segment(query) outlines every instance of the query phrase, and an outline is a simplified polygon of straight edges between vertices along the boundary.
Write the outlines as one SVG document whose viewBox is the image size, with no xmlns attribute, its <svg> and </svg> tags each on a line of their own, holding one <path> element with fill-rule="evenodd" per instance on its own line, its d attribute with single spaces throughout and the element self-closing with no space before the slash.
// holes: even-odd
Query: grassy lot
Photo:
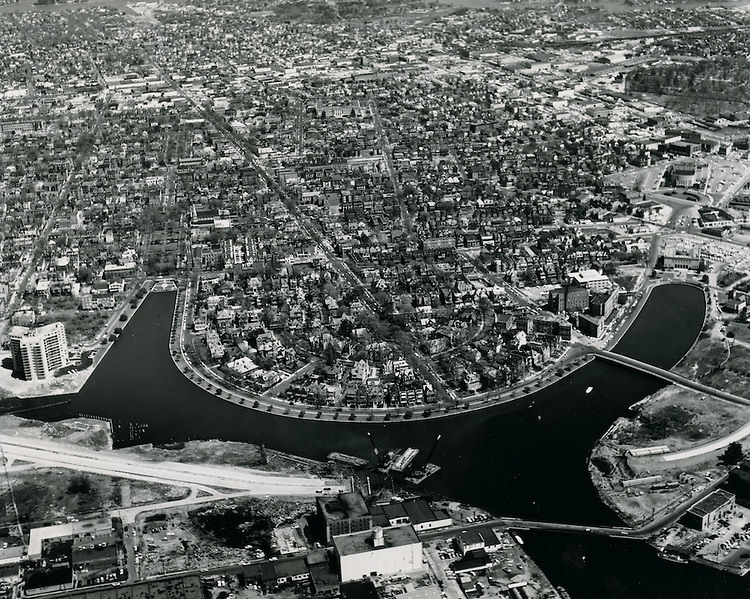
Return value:
<svg viewBox="0 0 750 599">
<path fill-rule="evenodd" d="M 731 348 L 730 358 L 722 368 L 708 374 L 701 379 L 703 383 L 729 392 L 744 397 L 750 397 L 750 351 L 745 347 L 736 345 Z"/>
<path fill-rule="evenodd" d="M 258 446 L 244 443 L 210 440 L 208 441 L 191 441 L 183 444 L 175 445 L 174 449 L 154 447 L 150 445 L 142 445 L 121 450 L 119 451 L 133 453 L 142 458 L 154 461 L 168 461 L 184 463 L 196 463 L 229 465 L 243 467 L 257 467 L 265 464 L 263 453 Z"/>
<path fill-rule="evenodd" d="M 80 299 L 72 296 L 55 296 L 43 300 L 44 313 L 39 319 L 39 324 L 45 324 L 53 322 L 61 322 L 65 325 L 66 333 L 69 345 L 73 345 L 92 341 L 99 332 L 111 315 L 113 311 L 101 310 L 80 310 Z"/>
<path fill-rule="evenodd" d="M 123 493 L 123 479 L 108 476 L 70 471 L 66 469 L 50 468 L 40 468 L 9 473 L 20 521 L 31 522 L 86 514 L 123 507 L 123 496 L 128 495 L 127 505 L 177 499 L 187 496 L 187 490 L 179 487 L 139 481 L 126 481 L 127 490 Z M 8 525 L 12 519 L 12 512 L 5 510 L 2 520 L 3 524 Z"/>
<path fill-rule="evenodd" d="M 744 322 L 730 321 L 727 327 L 727 333 L 731 338 L 732 334 L 737 340 L 746 342 L 750 343 L 750 324 Z"/>
<path fill-rule="evenodd" d="M 686 448 L 699 442 L 723 436 L 745 424 L 750 418 L 750 408 L 727 402 L 673 385 L 656 392 L 642 407 L 636 418 L 627 420 L 619 430 L 616 438 L 623 451 L 632 447 L 643 447 L 661 445 L 666 445 L 675 450 Z"/>
<path fill-rule="evenodd" d="M 726 347 L 723 340 L 712 338 L 706 333 L 702 331 L 695 345 L 682 361 L 675 366 L 672 371 L 687 378 L 699 380 L 722 363 L 726 359 L 727 355 Z"/>
</svg>

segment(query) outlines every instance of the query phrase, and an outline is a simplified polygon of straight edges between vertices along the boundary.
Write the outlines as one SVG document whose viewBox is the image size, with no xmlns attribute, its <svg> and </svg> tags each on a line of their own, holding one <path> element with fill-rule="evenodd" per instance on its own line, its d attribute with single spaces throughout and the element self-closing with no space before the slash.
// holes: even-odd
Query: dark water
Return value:
<svg viewBox="0 0 750 599">
<path fill-rule="evenodd" d="M 372 454 L 365 432 L 370 431 L 381 450 L 414 445 L 427 452 L 438 433 L 443 435 L 432 460 L 442 466 L 442 471 L 428 480 L 427 489 L 488 509 L 494 514 L 558 521 L 597 524 L 618 524 L 616 516 L 600 502 L 588 474 L 586 463 L 594 443 L 630 405 L 663 386 L 662 381 L 598 360 L 518 403 L 450 417 L 385 424 L 322 422 L 310 419 L 286 418 L 244 409 L 221 400 L 193 385 L 173 364 L 167 349 L 175 294 L 153 294 L 148 296 L 122 335 L 79 394 L 71 397 L 71 412 L 98 415 L 114 419 L 121 432 L 141 434 L 143 440 L 156 441 L 215 438 L 266 443 L 270 447 L 318 459 L 335 450 L 371 458 Z M 639 542 L 550 533 L 524 533 L 527 550 L 555 583 L 567 587 L 574 599 L 582 598 L 733 597 L 747 596 L 750 582 L 694 566 L 661 561 L 649 547 Z M 692 346 L 704 319 L 703 291 L 684 284 L 658 287 L 616 350 L 668 369 Z"/>
</svg>

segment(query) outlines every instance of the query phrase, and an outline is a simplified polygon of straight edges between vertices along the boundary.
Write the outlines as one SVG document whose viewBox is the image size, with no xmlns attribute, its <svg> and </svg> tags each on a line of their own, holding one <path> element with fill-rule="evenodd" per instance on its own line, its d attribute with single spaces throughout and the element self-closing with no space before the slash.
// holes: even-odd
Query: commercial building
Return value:
<svg viewBox="0 0 750 599">
<path fill-rule="evenodd" d="M 362 495 L 358 491 L 348 493 L 341 493 L 335 496 L 321 497 L 317 498 L 317 513 L 322 517 L 325 524 L 326 540 L 329 544 L 335 535 L 342 535 L 370 530 L 372 526 L 372 516 Z"/>
<path fill-rule="evenodd" d="M 445 511 L 432 508 L 427 500 L 416 498 L 400 502 L 396 502 L 385 505 L 375 505 L 370 508 L 373 518 L 373 525 L 386 527 L 407 524 L 411 524 L 416 532 L 441 528 L 449 526 L 453 523 L 452 519 Z"/>
<path fill-rule="evenodd" d="M 669 268 L 693 270 L 698 270 L 701 262 L 700 251 L 696 248 L 688 248 L 668 247 L 663 250 L 663 265 L 665 269 Z"/>
<path fill-rule="evenodd" d="M 342 583 L 368 576 L 391 575 L 416 571 L 422 569 L 422 544 L 412 526 L 407 525 L 388 528 L 375 527 L 374 530 L 333 537 L 333 542 Z"/>
<path fill-rule="evenodd" d="M 593 292 L 600 292 L 607 291 L 612 285 L 610 279 L 605 275 L 594 269 L 585 270 L 569 273 L 570 282 L 581 287 L 585 287 Z"/>
<path fill-rule="evenodd" d="M 596 316 L 600 316 L 606 319 L 612 312 L 617 304 L 618 294 L 618 289 L 612 289 L 611 291 L 600 293 L 595 293 L 592 297 L 590 303 L 590 310 L 592 315 Z"/>
<path fill-rule="evenodd" d="M 574 285 L 567 285 L 549 291 L 549 307 L 551 311 L 555 313 L 568 312 L 568 313 L 585 311 L 589 308 L 590 292 L 588 288 Z"/>
<path fill-rule="evenodd" d="M 706 530 L 714 523 L 728 514 L 734 509 L 735 503 L 735 495 L 721 489 L 718 489 L 697 503 L 689 509 L 685 516 L 686 523 L 702 531 Z"/>
<path fill-rule="evenodd" d="M 9 337 L 14 371 L 17 375 L 26 380 L 36 380 L 49 378 L 52 373 L 67 364 L 68 358 L 67 342 L 64 325 L 58 322 L 43 326 L 35 329 L 21 326 L 15 326 L 11 328 Z"/>
</svg>

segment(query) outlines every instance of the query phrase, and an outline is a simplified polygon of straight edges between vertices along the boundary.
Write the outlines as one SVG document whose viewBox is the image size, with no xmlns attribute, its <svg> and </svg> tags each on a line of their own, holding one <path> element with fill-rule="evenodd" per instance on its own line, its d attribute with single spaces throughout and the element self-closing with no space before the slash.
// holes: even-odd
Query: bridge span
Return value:
<svg viewBox="0 0 750 599">
<path fill-rule="evenodd" d="M 588 348 L 588 354 L 638 371 L 652 375 L 667 381 L 695 391 L 737 404 L 745 406 L 750 406 L 750 400 L 703 384 L 686 378 L 682 376 L 641 361 L 616 353 L 604 350 L 593 348 Z"/>
</svg>

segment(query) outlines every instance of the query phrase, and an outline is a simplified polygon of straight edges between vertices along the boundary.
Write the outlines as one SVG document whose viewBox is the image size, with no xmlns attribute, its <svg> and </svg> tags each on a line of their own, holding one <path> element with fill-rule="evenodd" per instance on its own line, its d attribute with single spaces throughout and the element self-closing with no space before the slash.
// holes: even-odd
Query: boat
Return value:
<svg viewBox="0 0 750 599">
<path fill-rule="evenodd" d="M 591 386 L 589 386 L 585 391 L 586 394 L 590 394 L 593 390 L 593 387 Z"/>
<path fill-rule="evenodd" d="M 328 454 L 327 459 L 336 462 L 349 466 L 354 467 L 362 467 L 366 466 L 369 462 L 362 458 L 355 456 L 338 452 L 332 452 Z"/>
<path fill-rule="evenodd" d="M 689 560 L 685 557 L 676 553 L 669 551 L 660 551 L 658 555 L 664 559 L 675 563 L 684 564 L 688 563 Z"/>
</svg>

